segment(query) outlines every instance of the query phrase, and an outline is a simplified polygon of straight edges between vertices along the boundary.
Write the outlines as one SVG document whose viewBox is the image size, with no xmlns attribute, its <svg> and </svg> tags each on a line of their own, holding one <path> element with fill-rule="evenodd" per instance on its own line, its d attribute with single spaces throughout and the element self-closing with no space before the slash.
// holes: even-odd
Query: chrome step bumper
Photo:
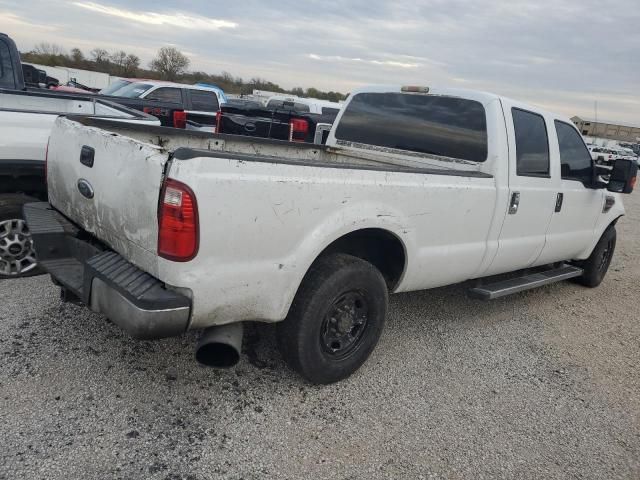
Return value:
<svg viewBox="0 0 640 480">
<path fill-rule="evenodd" d="M 159 338 L 179 335 L 187 329 L 192 301 L 187 297 L 167 288 L 162 282 L 136 267 L 115 252 L 103 249 L 88 239 L 88 235 L 83 235 L 80 229 L 45 202 L 25 204 L 23 211 L 33 239 L 39 263 L 64 290 L 94 311 L 105 315 L 135 338 Z"/>
</svg>

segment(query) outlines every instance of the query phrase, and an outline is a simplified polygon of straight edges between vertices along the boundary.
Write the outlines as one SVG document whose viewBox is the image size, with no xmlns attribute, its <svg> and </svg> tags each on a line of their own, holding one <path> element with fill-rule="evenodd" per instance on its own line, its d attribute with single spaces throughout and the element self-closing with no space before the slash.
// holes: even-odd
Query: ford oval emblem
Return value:
<svg viewBox="0 0 640 480">
<path fill-rule="evenodd" d="M 251 133 L 256 131 L 256 127 L 255 123 L 251 122 L 247 122 L 244 126 L 245 131 Z"/>
<path fill-rule="evenodd" d="M 93 188 L 87 180 L 80 178 L 77 183 L 77 187 L 79 191 L 85 198 L 92 199 L 94 196 L 94 192 Z"/>
</svg>

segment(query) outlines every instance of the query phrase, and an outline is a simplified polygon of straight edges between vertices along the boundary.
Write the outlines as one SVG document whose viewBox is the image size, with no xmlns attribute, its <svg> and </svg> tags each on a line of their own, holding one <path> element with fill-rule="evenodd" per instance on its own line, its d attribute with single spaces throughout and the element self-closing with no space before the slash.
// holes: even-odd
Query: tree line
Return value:
<svg viewBox="0 0 640 480">
<path fill-rule="evenodd" d="M 188 57 L 174 47 L 168 46 L 160 48 L 146 69 L 142 67 L 140 58 L 136 55 L 122 50 L 110 52 L 101 48 L 95 48 L 86 55 L 78 47 L 66 52 L 58 45 L 49 43 L 40 43 L 31 51 L 21 54 L 22 61 L 50 66 L 60 66 L 106 73 L 116 76 L 156 79 L 190 83 L 204 82 L 217 85 L 226 92 L 237 94 L 250 94 L 254 89 L 265 90 L 305 97 L 310 97 L 337 102 L 346 98 L 342 93 L 333 91 L 325 92 L 312 87 L 304 89 L 300 87 L 287 90 L 270 81 L 257 77 L 246 80 L 226 72 L 215 74 L 199 71 L 189 71 L 190 61 Z"/>
</svg>

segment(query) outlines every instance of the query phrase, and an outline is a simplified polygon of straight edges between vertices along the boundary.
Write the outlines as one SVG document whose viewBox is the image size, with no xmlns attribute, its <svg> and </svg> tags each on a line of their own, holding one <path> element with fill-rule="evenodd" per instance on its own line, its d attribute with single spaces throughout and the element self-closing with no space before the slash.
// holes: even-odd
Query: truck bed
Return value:
<svg viewBox="0 0 640 480">
<path fill-rule="evenodd" d="M 58 93 L 47 90 L 33 90 L 21 91 L 0 89 L 0 111 L 19 112 L 88 115 L 95 115 L 103 117 L 121 117 L 133 119 L 155 121 L 155 118 L 136 110 L 95 95 L 83 95 Z"/>
</svg>

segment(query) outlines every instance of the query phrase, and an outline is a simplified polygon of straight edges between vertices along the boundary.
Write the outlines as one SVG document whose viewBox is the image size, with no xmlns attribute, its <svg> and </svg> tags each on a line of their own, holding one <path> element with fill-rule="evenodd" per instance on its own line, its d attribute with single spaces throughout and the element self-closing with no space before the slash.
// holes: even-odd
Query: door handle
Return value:
<svg viewBox="0 0 640 480">
<path fill-rule="evenodd" d="M 556 198 L 555 209 L 555 213 L 560 212 L 563 204 L 563 193 L 558 193 Z"/>
<path fill-rule="evenodd" d="M 517 213 L 519 205 L 520 199 L 520 193 L 518 192 L 513 192 L 511 196 L 508 213 L 512 215 Z"/>
</svg>

